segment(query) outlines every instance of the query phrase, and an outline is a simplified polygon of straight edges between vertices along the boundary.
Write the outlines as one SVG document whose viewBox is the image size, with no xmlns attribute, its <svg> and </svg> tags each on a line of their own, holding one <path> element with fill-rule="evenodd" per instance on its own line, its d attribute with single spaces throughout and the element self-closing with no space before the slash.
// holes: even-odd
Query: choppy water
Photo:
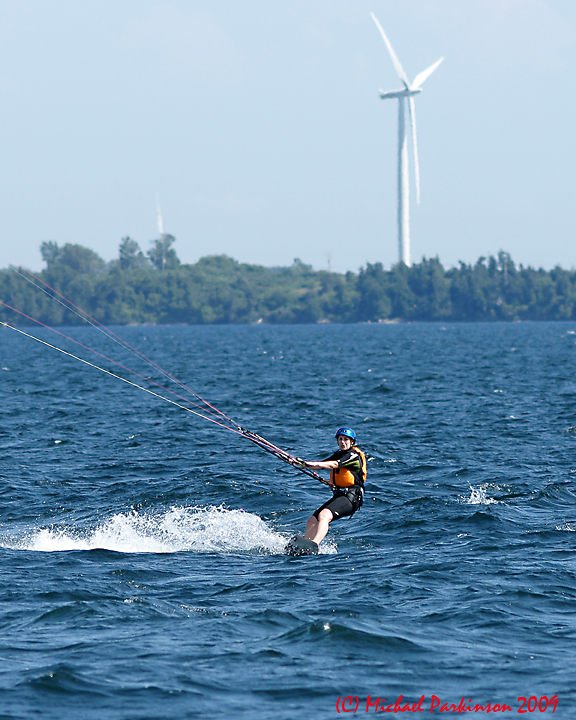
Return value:
<svg viewBox="0 0 576 720">
<path fill-rule="evenodd" d="M 282 554 L 286 541 L 327 496 L 327 488 L 275 460 L 246 441 L 10 331 L 0 327 L 1 460 L 0 465 L 0 718 L 106 720 L 233 717 L 263 719 L 334 718 L 342 708 L 363 716 L 376 712 L 375 702 L 421 704 L 427 717 L 432 703 L 510 706 L 503 712 L 471 711 L 470 717 L 519 715 L 576 718 L 576 324 L 524 324 L 121 328 L 118 333 L 249 428 L 304 457 L 318 459 L 334 449 L 333 430 L 344 423 L 353 426 L 370 458 L 366 505 L 351 519 L 335 523 L 319 557 L 290 558 Z M 90 327 L 67 332 L 149 375 L 141 365 Z M 544 712 L 544 696 L 558 703 Z"/>
</svg>

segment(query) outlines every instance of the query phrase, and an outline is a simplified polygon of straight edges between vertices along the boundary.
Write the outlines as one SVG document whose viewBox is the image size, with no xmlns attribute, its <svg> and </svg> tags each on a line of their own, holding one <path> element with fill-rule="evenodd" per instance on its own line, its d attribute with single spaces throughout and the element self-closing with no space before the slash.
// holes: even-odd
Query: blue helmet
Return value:
<svg viewBox="0 0 576 720">
<path fill-rule="evenodd" d="M 354 431 L 351 428 L 345 427 L 344 427 L 337 429 L 335 437 L 341 436 L 345 436 L 351 438 L 354 443 L 356 440 L 356 435 Z"/>
</svg>

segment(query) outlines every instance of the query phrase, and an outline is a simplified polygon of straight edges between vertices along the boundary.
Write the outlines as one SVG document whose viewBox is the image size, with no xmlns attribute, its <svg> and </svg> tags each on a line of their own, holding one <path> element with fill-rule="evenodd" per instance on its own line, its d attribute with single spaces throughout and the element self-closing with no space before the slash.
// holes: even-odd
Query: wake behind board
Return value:
<svg viewBox="0 0 576 720">
<path fill-rule="evenodd" d="M 318 545 L 312 541 L 308 540 L 301 536 L 295 535 L 288 543 L 285 550 L 286 554 L 292 556 L 297 556 L 314 555 L 318 554 Z"/>
</svg>

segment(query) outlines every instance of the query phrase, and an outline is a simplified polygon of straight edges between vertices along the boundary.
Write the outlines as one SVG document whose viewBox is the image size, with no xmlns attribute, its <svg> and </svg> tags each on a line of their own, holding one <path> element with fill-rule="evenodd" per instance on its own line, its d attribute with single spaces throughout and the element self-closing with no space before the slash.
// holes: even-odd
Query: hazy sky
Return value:
<svg viewBox="0 0 576 720">
<path fill-rule="evenodd" d="M 57 0 L 0 0 L 0 251 L 0 267 L 12 262 L 40 270 L 39 243 L 46 240 L 84 244 L 108 260 L 116 257 L 120 239 L 128 234 L 146 250 L 157 235 L 156 196 L 160 199 L 165 230 L 177 238 L 175 249 L 183 262 L 194 262 L 204 255 L 224 253 L 244 262 L 287 266 L 297 257 L 319 269 L 356 270 L 367 262 L 395 263 L 398 257 L 396 215 L 397 101 L 380 101 L 377 89 L 394 90 L 400 85 L 383 42 L 368 13 L 376 12 L 410 78 L 442 56 L 446 58 L 416 99 L 421 178 L 421 206 L 411 205 L 412 260 L 438 255 L 446 266 L 507 250 L 519 264 L 576 267 L 576 141 L 576 3 L 572 0 Z"/>
</svg>

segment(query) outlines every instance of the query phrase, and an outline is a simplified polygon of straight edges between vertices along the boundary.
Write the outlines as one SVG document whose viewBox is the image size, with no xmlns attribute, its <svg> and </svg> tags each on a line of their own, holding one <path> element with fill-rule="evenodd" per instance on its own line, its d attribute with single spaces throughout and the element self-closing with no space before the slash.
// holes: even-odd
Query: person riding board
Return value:
<svg viewBox="0 0 576 720">
<path fill-rule="evenodd" d="M 363 502 L 364 484 L 366 477 L 366 458 L 364 454 L 356 445 L 356 434 L 351 428 L 343 427 L 338 429 L 335 436 L 340 449 L 324 461 L 311 462 L 298 459 L 298 463 L 303 467 L 315 470 L 320 469 L 330 470 L 330 485 L 333 491 L 333 497 L 321 506 L 307 521 L 305 538 L 319 545 L 328 532 L 330 522 L 344 517 L 351 516 L 359 509 Z"/>
</svg>

